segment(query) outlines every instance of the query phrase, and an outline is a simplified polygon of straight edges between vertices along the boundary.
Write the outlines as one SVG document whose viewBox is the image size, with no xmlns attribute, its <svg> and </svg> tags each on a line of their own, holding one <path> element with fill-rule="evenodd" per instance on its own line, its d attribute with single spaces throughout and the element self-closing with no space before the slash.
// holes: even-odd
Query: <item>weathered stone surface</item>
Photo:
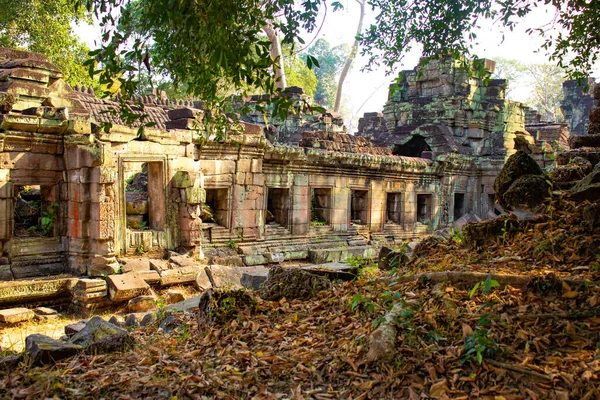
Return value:
<svg viewBox="0 0 600 400">
<path fill-rule="evenodd" d="M 284 268 L 277 266 L 272 268 L 269 272 L 268 278 L 260 292 L 260 297 L 266 300 L 277 301 L 284 297 L 289 300 L 294 299 L 306 299 L 314 296 L 318 291 L 331 289 L 331 284 L 329 280 L 300 269 L 288 268 Z"/>
<path fill-rule="evenodd" d="M 194 283 L 194 285 L 196 289 L 201 291 L 206 290 L 212 288 L 212 284 L 210 279 L 206 270 L 206 268 L 201 268 L 197 275 L 196 276 Z"/>
<path fill-rule="evenodd" d="M 85 321 L 80 321 L 72 324 L 66 325 L 64 328 L 65 336 L 70 337 L 84 329 L 86 325 L 87 321 L 88 320 L 83 320 Z"/>
<path fill-rule="evenodd" d="M 503 207 L 506 208 L 507 204 L 504 199 L 504 194 L 519 177 L 526 175 L 543 175 L 543 173 L 539 166 L 529 155 L 522 151 L 516 151 L 518 152 L 510 156 L 498 175 L 494 183 L 494 189 L 496 193 L 498 203 Z"/>
<path fill-rule="evenodd" d="M 181 322 L 174 316 L 172 315 L 168 315 L 160 324 L 158 330 L 168 334 L 172 332 L 181 326 Z"/>
<path fill-rule="evenodd" d="M 134 298 L 128 301 L 128 310 L 131 312 L 143 312 L 148 311 L 156 307 L 156 298 L 151 295 L 143 295 Z"/>
<path fill-rule="evenodd" d="M 139 324 L 136 314 L 128 314 L 125 320 L 125 326 L 130 328 L 134 328 L 140 325 Z"/>
<path fill-rule="evenodd" d="M 145 281 L 134 273 L 127 273 L 129 274 L 112 275 L 107 278 L 109 296 L 111 300 L 116 302 L 125 301 L 141 295 L 145 294 L 149 291 L 150 287 Z"/>
<path fill-rule="evenodd" d="M 185 297 L 182 292 L 175 290 L 169 290 L 164 294 L 163 293 L 161 297 L 166 305 L 175 304 L 181 302 L 185 300 Z"/>
<path fill-rule="evenodd" d="M 244 256 L 244 263 L 248 266 L 253 266 L 267 264 L 268 262 L 265 256 L 261 254 L 257 254 L 253 255 L 248 255 Z"/>
<path fill-rule="evenodd" d="M 597 200 L 600 199 L 600 164 L 597 164 L 591 173 L 587 175 L 572 188 L 570 192 L 570 196 L 574 199 L 580 201 L 587 200 L 591 202 L 599 201 Z"/>
<path fill-rule="evenodd" d="M 198 274 L 202 267 L 196 266 L 188 266 L 186 267 L 178 267 L 168 270 L 162 271 L 160 285 L 165 286 L 177 284 L 186 284 L 195 282 Z"/>
<path fill-rule="evenodd" d="M 197 266 L 199 263 L 191 257 L 189 257 L 185 255 L 176 254 L 172 252 L 169 258 L 169 262 L 175 265 L 175 266 L 182 267 Z"/>
<path fill-rule="evenodd" d="M 126 330 L 110 323 L 97 316 L 93 316 L 86 324 L 85 328 L 71 337 L 69 342 L 82 346 L 86 353 L 93 354 L 106 353 L 124 350 L 134 345 L 134 339 Z"/>
<path fill-rule="evenodd" d="M 313 263 L 318 264 L 333 262 L 343 262 L 350 258 L 355 257 L 372 258 L 376 257 L 376 251 L 373 247 L 367 246 L 357 246 L 355 247 L 329 248 L 321 249 L 313 249 L 309 250 L 309 258 Z"/>
<path fill-rule="evenodd" d="M 20 307 L 21 308 L 16 308 L 0 310 L 0 322 L 5 323 L 17 323 L 27 321 L 32 319 L 35 317 L 35 313 L 31 310 L 26 308 Z"/>
<path fill-rule="evenodd" d="M 147 284 L 152 285 L 156 285 L 160 283 L 161 281 L 161 277 L 159 273 L 159 272 L 152 270 L 148 270 L 146 271 L 139 271 L 131 272 L 134 274 L 138 277 L 144 280 Z"/>
<path fill-rule="evenodd" d="M 226 266 L 212 265 L 206 268 L 206 271 L 212 283 L 214 288 L 238 288 L 245 287 L 254 289 L 258 289 L 263 282 L 266 281 L 268 274 L 268 269 L 264 267 L 234 267 Z"/>
<path fill-rule="evenodd" d="M 0 360 L 0 372 L 5 371 L 5 372 L 9 372 L 14 370 L 18 367 L 20 363 L 24 361 L 24 358 L 22 354 L 14 354 L 9 356 L 1 357 Z"/>
<path fill-rule="evenodd" d="M 550 186 L 543 175 L 523 175 L 513 182 L 509 189 L 503 194 L 503 199 L 507 209 L 512 210 L 523 208 L 533 210 L 540 206 L 546 198 L 550 196 L 549 192 Z"/>
<path fill-rule="evenodd" d="M 145 258 L 124 258 L 119 260 L 121 267 L 121 272 L 124 273 L 142 271 L 150 271 L 150 266 L 149 259 Z"/>
<path fill-rule="evenodd" d="M 156 321 L 156 315 L 153 313 L 147 313 L 142 319 L 140 323 L 140 326 L 148 326 L 152 324 Z"/>
<path fill-rule="evenodd" d="M 303 271 L 304 270 L 317 275 L 321 276 L 325 276 L 331 280 L 351 280 L 356 278 L 356 273 L 357 268 L 353 267 L 348 264 L 341 262 L 332 262 L 328 263 L 318 264 L 301 267 Z"/>
<path fill-rule="evenodd" d="M 572 161 L 565 165 L 559 165 L 552 169 L 549 174 L 551 180 L 556 183 L 570 182 L 582 179 L 585 175 L 589 174 L 592 170 L 592 166 L 590 162 L 583 158 L 579 157 L 575 157 Z"/>
<path fill-rule="evenodd" d="M 125 326 L 124 319 L 121 317 L 116 315 L 112 315 L 108 322 L 112 324 L 120 327 L 124 327 Z"/>
<path fill-rule="evenodd" d="M 149 259 L 149 264 L 151 269 L 156 271 L 160 273 L 161 272 L 170 268 L 169 266 L 169 262 L 167 260 L 157 259 Z"/>
<path fill-rule="evenodd" d="M 51 308 L 45 307 L 38 307 L 33 310 L 36 314 L 43 315 L 55 315 L 59 313 L 55 310 Z"/>
<path fill-rule="evenodd" d="M 575 149 L 583 147 L 600 147 L 600 135 L 591 135 L 589 136 L 571 136 L 569 139 L 569 144 L 572 149 Z"/>
<path fill-rule="evenodd" d="M 57 340 L 41 334 L 34 334 L 27 337 L 26 340 L 25 351 L 28 357 L 29 361 L 32 365 L 41 365 L 55 362 L 75 355 L 82 350 L 82 346 L 75 344 Z"/>
</svg>

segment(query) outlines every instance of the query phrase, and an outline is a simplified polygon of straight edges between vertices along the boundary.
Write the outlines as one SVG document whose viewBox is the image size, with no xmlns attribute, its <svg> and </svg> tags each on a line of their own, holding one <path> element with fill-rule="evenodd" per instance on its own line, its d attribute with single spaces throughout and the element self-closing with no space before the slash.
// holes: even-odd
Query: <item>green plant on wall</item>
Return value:
<svg viewBox="0 0 600 400">
<path fill-rule="evenodd" d="M 48 209 L 41 212 L 40 226 L 43 236 L 52 236 L 54 228 L 55 223 L 57 219 L 57 214 L 56 210 L 58 206 L 58 203 L 54 202 L 49 205 Z"/>
</svg>

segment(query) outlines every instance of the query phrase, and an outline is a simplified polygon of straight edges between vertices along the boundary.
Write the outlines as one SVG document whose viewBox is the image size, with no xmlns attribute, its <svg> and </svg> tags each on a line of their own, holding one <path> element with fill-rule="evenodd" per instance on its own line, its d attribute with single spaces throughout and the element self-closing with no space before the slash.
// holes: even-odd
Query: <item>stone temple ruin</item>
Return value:
<svg viewBox="0 0 600 400">
<path fill-rule="evenodd" d="M 434 62 L 405 73 L 403 82 L 392 90 L 382 113 L 367 113 L 360 121 L 358 135 L 346 135 L 340 115 L 296 116 L 264 126 L 263 115 L 250 115 L 241 132 L 231 132 L 225 140 L 204 140 L 196 131 L 203 118 L 197 102 L 174 102 L 149 96 L 139 99 L 154 126 L 141 133 L 109 112 L 117 103 L 95 97 L 92 89 L 72 88 L 62 80 L 62 73 L 42 55 L 7 49 L 0 49 L 0 129 L 2 141 L 0 176 L 0 281 L 0 306 L 49 301 L 65 301 L 87 310 L 121 302 L 146 292 L 150 286 L 194 282 L 201 286 L 217 286 L 227 266 L 257 272 L 261 267 L 297 260 L 319 263 L 341 261 L 351 256 L 373 257 L 377 246 L 422 237 L 469 214 L 484 217 L 496 215 L 494 180 L 506 157 L 523 148 L 542 165 L 550 165 L 551 144 L 527 130 L 525 105 L 504 99 L 505 80 L 491 80 L 487 86 L 460 70 L 454 61 Z M 305 102 L 299 89 L 291 88 L 287 94 Z M 100 128 L 103 121 L 113 124 L 108 131 Z M 485 64 L 492 71 L 492 60 Z"/>
</svg>

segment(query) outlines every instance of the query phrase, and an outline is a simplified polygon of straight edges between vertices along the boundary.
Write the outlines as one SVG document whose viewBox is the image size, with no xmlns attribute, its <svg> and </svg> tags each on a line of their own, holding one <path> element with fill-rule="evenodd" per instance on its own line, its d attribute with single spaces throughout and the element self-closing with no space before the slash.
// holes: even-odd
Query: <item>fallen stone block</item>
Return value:
<svg viewBox="0 0 600 400">
<path fill-rule="evenodd" d="M 160 273 L 154 270 L 149 270 L 147 271 L 139 271 L 131 272 L 134 274 L 138 277 L 144 280 L 147 284 L 151 285 L 155 285 L 160 283 L 161 282 L 161 278 Z"/>
<path fill-rule="evenodd" d="M 234 267 L 214 265 L 207 267 L 206 270 L 214 288 L 238 288 L 245 287 L 255 289 L 260 288 L 261 284 L 266 281 L 268 275 L 269 269 L 261 266 L 249 267 Z"/>
<path fill-rule="evenodd" d="M 129 274 L 112 275 L 107 278 L 109 295 L 110 299 L 115 302 L 125 301 L 144 294 L 148 293 L 150 286 L 141 278 L 134 273 L 127 273 Z"/>
<path fill-rule="evenodd" d="M 163 294 L 162 297 L 163 300 L 165 305 L 175 304 L 181 302 L 185 300 L 184 294 L 180 292 L 175 290 L 170 289 L 170 290 Z"/>
<path fill-rule="evenodd" d="M 75 355 L 82 350 L 82 346 L 75 344 L 51 338 L 41 334 L 35 334 L 27 336 L 26 340 L 25 351 L 31 365 L 41 365 L 55 362 Z"/>
<path fill-rule="evenodd" d="M 24 359 L 22 354 L 15 354 L 0 358 L 0 371 L 8 371 L 6 372 L 14 371 Z"/>
<path fill-rule="evenodd" d="M 176 268 L 168 270 L 162 272 L 161 276 L 160 285 L 165 286 L 177 284 L 184 284 L 191 283 L 195 282 L 199 271 L 201 267 L 195 266 L 187 266 L 189 267 Z"/>
<path fill-rule="evenodd" d="M 159 272 L 170 269 L 169 263 L 167 260 L 157 259 L 150 259 L 149 262 L 150 269 Z"/>
<path fill-rule="evenodd" d="M 125 258 L 119 260 L 121 267 L 121 272 L 124 273 L 142 271 L 150 271 L 150 264 L 149 259 L 145 258 Z"/>
<path fill-rule="evenodd" d="M 338 279 L 348 281 L 356 278 L 356 273 L 357 268 L 349 265 L 345 263 L 335 262 L 331 262 L 333 263 L 328 263 L 311 265 L 303 267 L 301 269 L 320 276 L 325 276 L 332 280 L 336 280 Z"/>
<path fill-rule="evenodd" d="M 31 310 L 23 307 L 15 308 L 10 309 L 0 310 L 0 322 L 7 323 L 17 323 L 27 321 L 32 319 L 35 317 L 35 313 Z"/>
<path fill-rule="evenodd" d="M 309 250 L 309 258 L 313 263 L 318 264 L 333 262 L 343 262 L 350 258 L 355 257 L 372 258 L 376 257 L 376 251 L 373 247 L 367 246 L 359 246 L 357 247 L 347 247 L 335 248 L 315 249 Z"/>
<path fill-rule="evenodd" d="M 248 266 L 253 266 L 265 264 L 267 263 L 267 260 L 265 256 L 261 254 L 256 254 L 254 255 L 248 255 L 244 256 L 244 263 Z"/>
<path fill-rule="evenodd" d="M 169 260 L 170 263 L 176 265 L 174 266 L 182 267 L 195 266 L 199 264 L 196 260 L 191 257 L 190 257 L 183 255 L 171 253 Z"/>
<path fill-rule="evenodd" d="M 80 331 L 71 337 L 70 342 L 83 347 L 85 352 L 89 354 L 99 354 L 125 350 L 134 344 L 134 338 L 124 329 L 108 322 L 98 316 L 94 316 L 86 323 L 85 328 Z"/>
<path fill-rule="evenodd" d="M 207 267 L 203 268 L 202 267 L 196 276 L 196 278 L 194 282 L 194 287 L 198 290 L 203 291 L 212 288 L 212 283 L 208 275 L 207 271 Z"/>
<path fill-rule="evenodd" d="M 285 259 L 284 253 L 280 252 L 276 253 L 268 253 L 264 254 L 265 257 L 268 263 L 279 263 L 284 261 Z"/>
<path fill-rule="evenodd" d="M 47 307 L 38 307 L 33 310 L 36 314 L 41 315 L 47 316 L 50 315 L 56 315 L 59 313 L 55 310 Z"/>
<path fill-rule="evenodd" d="M 66 325 L 64 328 L 65 336 L 70 337 L 84 329 L 87 322 L 87 320 L 83 320 L 85 321 L 80 321 L 72 324 Z"/>
<path fill-rule="evenodd" d="M 142 295 L 129 300 L 128 305 L 128 310 L 131 312 L 143 312 L 148 311 L 156 307 L 156 300 L 154 296 L 150 295 Z"/>
</svg>

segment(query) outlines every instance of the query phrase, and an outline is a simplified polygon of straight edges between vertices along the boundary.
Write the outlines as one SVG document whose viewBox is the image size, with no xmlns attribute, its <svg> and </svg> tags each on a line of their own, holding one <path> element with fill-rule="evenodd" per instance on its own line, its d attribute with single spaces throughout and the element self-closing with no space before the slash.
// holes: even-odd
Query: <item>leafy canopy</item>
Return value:
<svg viewBox="0 0 600 400">
<path fill-rule="evenodd" d="M 462 55 L 469 54 L 477 40 L 475 29 L 484 21 L 495 22 L 511 30 L 528 16 L 535 7 L 542 6 L 554 7 L 556 13 L 554 19 L 548 24 L 528 29 L 528 33 L 544 36 L 543 49 L 549 52 L 550 59 L 566 71 L 569 77 L 580 79 L 586 77 L 592 66 L 598 59 L 600 51 L 600 36 L 597 31 L 597 23 L 600 19 L 600 8 L 597 1 L 563 0 L 449 0 L 445 1 L 433 0 L 369 0 L 368 4 L 378 12 L 375 23 L 368 28 L 361 37 L 362 53 L 370 56 L 367 68 L 383 64 L 390 73 L 401 60 L 402 56 L 416 44 L 422 45 L 423 56 L 435 58 L 450 54 L 457 59 Z"/>
<path fill-rule="evenodd" d="M 0 46 L 16 48 L 41 53 L 47 56 L 49 60 L 64 72 L 66 81 L 72 85 L 83 84 L 87 86 L 94 84 L 83 65 L 89 50 L 77 37 L 71 29 L 71 23 L 88 19 L 82 10 L 77 10 L 69 0 L 0 0 Z"/>
</svg>

